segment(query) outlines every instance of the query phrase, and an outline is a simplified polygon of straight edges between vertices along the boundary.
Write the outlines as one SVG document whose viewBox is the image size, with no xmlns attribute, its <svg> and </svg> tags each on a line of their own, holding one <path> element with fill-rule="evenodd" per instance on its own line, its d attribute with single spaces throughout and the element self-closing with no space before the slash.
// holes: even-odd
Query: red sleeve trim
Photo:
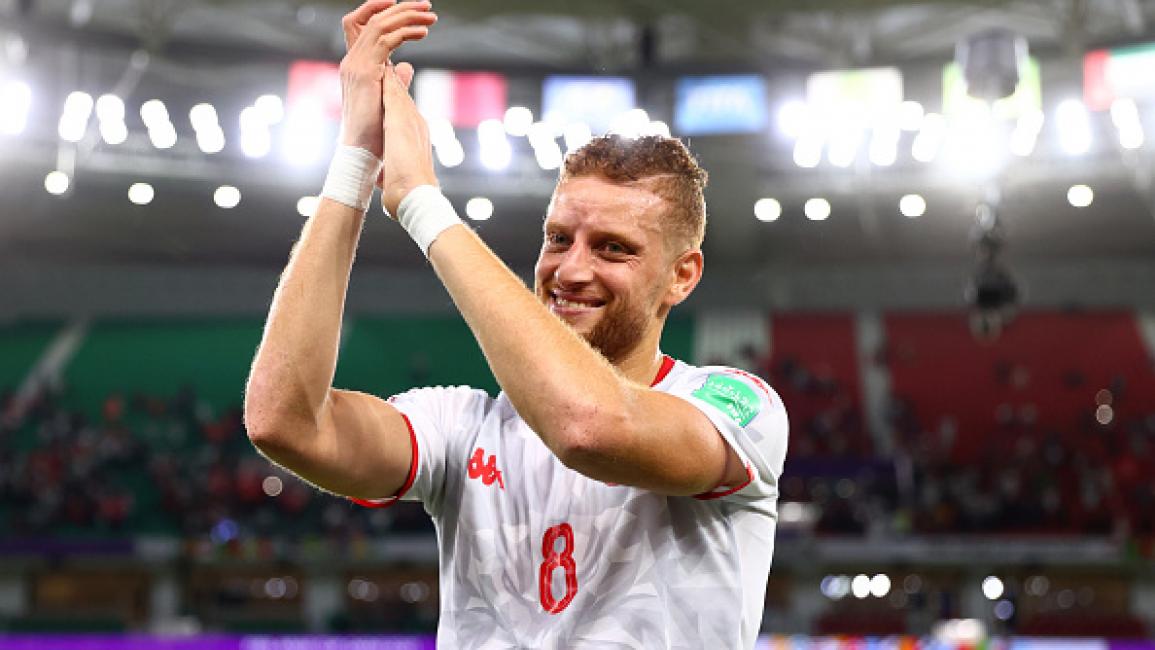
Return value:
<svg viewBox="0 0 1155 650">
<path fill-rule="evenodd" d="M 347 497 L 352 502 L 358 505 L 369 508 L 388 508 L 403 498 L 415 482 L 419 460 L 418 441 L 412 423 L 405 414 L 401 414 L 409 432 L 411 444 L 411 464 L 406 481 L 394 496 L 378 500 L 369 500 Z"/>
<path fill-rule="evenodd" d="M 694 498 L 700 500 L 713 500 L 731 495 L 743 489 L 752 483 L 754 476 L 753 468 L 747 463 L 745 467 L 747 474 L 747 480 L 737 486 L 728 489 L 722 492 L 716 491 L 722 487 L 721 485 L 713 491 L 694 496 Z"/>
<path fill-rule="evenodd" d="M 675 365 L 675 360 L 668 355 L 663 355 L 662 363 L 656 376 L 649 387 L 655 386 L 663 380 L 668 375 Z"/>
<path fill-rule="evenodd" d="M 763 379 L 751 373 L 735 368 L 727 368 L 725 372 L 738 375 L 750 380 L 753 383 L 764 393 L 771 402 L 773 402 L 773 397 L 769 388 Z"/>
</svg>

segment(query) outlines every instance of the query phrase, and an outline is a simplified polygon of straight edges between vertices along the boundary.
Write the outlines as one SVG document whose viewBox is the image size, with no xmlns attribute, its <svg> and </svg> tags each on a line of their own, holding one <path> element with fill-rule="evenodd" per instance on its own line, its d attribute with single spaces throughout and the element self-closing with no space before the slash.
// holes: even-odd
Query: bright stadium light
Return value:
<svg viewBox="0 0 1155 650">
<path fill-rule="evenodd" d="M 797 100 L 791 100 L 782 105 L 777 114 L 777 122 L 779 130 L 785 135 L 792 139 L 797 139 L 806 131 L 809 121 L 810 110 L 805 102 Z"/>
<path fill-rule="evenodd" d="M 124 100 L 117 96 L 112 94 L 105 94 L 97 99 L 95 105 L 96 114 L 99 120 L 103 121 L 120 122 L 124 122 L 126 111 Z"/>
<path fill-rule="evenodd" d="M 71 185 L 71 180 L 69 176 L 63 172 L 57 170 L 49 173 L 45 179 L 45 188 L 48 193 L 57 196 L 64 195 L 69 189 Z"/>
<path fill-rule="evenodd" d="M 490 199 L 483 197 L 473 197 L 467 203 L 465 209 L 467 217 L 476 221 L 484 221 L 490 219 L 494 212 L 494 205 Z"/>
<path fill-rule="evenodd" d="M 30 86 L 22 81 L 13 80 L 0 85 L 0 134 L 11 135 L 19 135 L 25 131 L 32 103 L 32 91 Z"/>
<path fill-rule="evenodd" d="M 141 106 L 140 113 L 143 121 L 146 126 L 151 129 L 170 123 L 170 117 L 166 105 L 160 100 L 154 99 L 146 102 Z"/>
<path fill-rule="evenodd" d="M 579 122 L 566 125 L 563 131 L 563 137 L 565 142 L 567 153 L 581 148 L 591 141 L 593 137 L 592 130 L 588 124 Z"/>
<path fill-rule="evenodd" d="M 804 205 L 804 213 L 807 218 L 812 221 L 822 221 L 827 219 L 831 215 L 832 209 L 831 204 L 826 199 L 820 198 L 810 198 Z"/>
<path fill-rule="evenodd" d="M 1045 119 L 1042 111 L 1031 111 L 1020 116 L 1011 135 L 1009 146 L 1011 153 L 1019 157 L 1028 157 L 1033 153 Z"/>
<path fill-rule="evenodd" d="M 828 598 L 836 601 L 840 600 L 848 595 L 850 591 L 850 577 L 843 575 L 826 575 L 820 583 L 820 591 Z"/>
<path fill-rule="evenodd" d="M 781 217 L 782 211 L 782 207 L 779 201 L 773 198 L 761 198 L 754 204 L 754 214 L 756 219 L 763 222 L 772 222 L 777 220 Z"/>
<path fill-rule="evenodd" d="M 884 574 L 876 574 L 870 581 L 870 594 L 877 598 L 883 598 L 889 594 L 892 584 L 890 578 Z"/>
<path fill-rule="evenodd" d="M 175 128 L 171 123 L 166 121 L 155 126 L 149 129 L 149 138 L 155 148 L 162 150 L 170 149 L 176 145 L 178 138 Z"/>
<path fill-rule="evenodd" d="M 986 598 L 993 601 L 1001 598 L 1004 592 L 1004 584 L 1002 580 L 995 576 L 988 576 L 983 580 L 982 587 L 983 594 Z"/>
<path fill-rule="evenodd" d="M 1060 103 L 1056 110 L 1055 119 L 1059 134 L 1060 144 L 1063 150 L 1070 155 L 1079 155 L 1084 154 L 1090 150 L 1092 142 L 1092 134 L 1089 115 L 1087 109 L 1081 101 L 1076 99 L 1068 99 Z"/>
<path fill-rule="evenodd" d="M 908 218 L 916 218 L 922 216 L 925 212 L 927 208 L 926 200 L 920 195 L 916 194 L 909 194 L 902 196 L 899 202 L 899 207 L 901 214 Z"/>
<path fill-rule="evenodd" d="M 1113 123 L 1118 131 L 1120 146 L 1130 150 L 1141 148 L 1144 144 L 1145 136 L 1139 114 L 1138 108 L 1134 100 L 1129 98 L 1119 98 L 1112 103 L 1110 111 Z"/>
<path fill-rule="evenodd" d="M 511 106 L 506 110 L 503 121 L 504 130 L 511 136 L 518 137 L 523 137 L 527 135 L 534 122 L 534 117 L 531 110 L 523 106 Z"/>
<path fill-rule="evenodd" d="M 647 112 L 643 109 L 639 108 L 635 108 L 627 111 L 616 118 L 611 125 L 609 131 L 626 138 L 637 138 L 645 134 L 649 127 L 651 121 Z"/>
<path fill-rule="evenodd" d="M 272 150 L 272 137 L 268 125 L 261 117 L 258 110 L 253 107 L 248 107 L 241 112 L 240 116 L 241 138 L 241 145 L 242 151 L 246 157 L 256 159 L 265 158 Z"/>
<path fill-rule="evenodd" d="M 855 576 L 851 582 L 851 591 L 854 597 L 858 599 L 865 599 L 870 595 L 871 585 L 871 580 L 868 576 L 861 574 Z"/>
<path fill-rule="evenodd" d="M 899 105 L 898 114 L 898 125 L 901 130 L 905 131 L 916 132 L 920 130 L 925 116 L 925 111 L 923 105 L 916 101 L 908 100 L 903 102 Z"/>
<path fill-rule="evenodd" d="M 102 120 L 99 125 L 99 129 L 103 140 L 110 145 L 118 145 L 122 144 L 127 140 L 128 134 L 128 130 L 126 124 L 122 121 L 110 120 Z"/>
<path fill-rule="evenodd" d="M 824 145 L 824 140 L 820 134 L 808 132 L 799 137 L 795 143 L 793 151 L 793 160 L 797 166 L 808 169 L 817 167 L 821 161 Z"/>
<path fill-rule="evenodd" d="M 463 146 L 460 141 L 454 139 L 436 148 L 436 153 L 439 161 L 444 167 L 449 168 L 457 167 L 463 163 L 465 159 L 465 154 Z"/>
<path fill-rule="evenodd" d="M 512 161 L 512 147 L 506 135 L 503 123 L 495 119 L 489 119 L 481 122 L 478 127 L 478 137 L 480 145 L 480 159 L 482 166 L 491 171 L 502 171 L 508 168 Z"/>
<path fill-rule="evenodd" d="M 644 130 L 643 135 L 652 136 L 658 136 L 667 138 L 671 137 L 671 131 L 669 126 L 666 122 L 659 120 L 651 122 L 646 130 Z"/>
<path fill-rule="evenodd" d="M 217 206 L 223 209 L 231 209 L 237 207 L 241 200 L 241 193 L 238 188 L 226 185 L 218 188 L 214 194 L 214 201 Z"/>
<path fill-rule="evenodd" d="M 845 119 L 832 133 L 827 153 L 827 157 L 830 163 L 836 167 L 846 168 L 853 164 L 861 144 L 863 133 L 862 127 L 855 119 Z"/>
<path fill-rule="evenodd" d="M 65 101 L 64 109 L 59 124 L 58 131 L 61 138 L 66 141 L 75 143 L 83 139 L 94 108 L 94 101 L 91 95 L 77 91 L 71 93 Z"/>
<path fill-rule="evenodd" d="M 320 203 L 320 197 L 316 196 L 305 196 L 298 200 L 297 205 L 297 210 L 300 215 L 304 217 L 311 217 L 315 215 Z"/>
<path fill-rule="evenodd" d="M 260 118 L 265 124 L 270 125 L 278 124 L 284 120 L 285 116 L 284 104 L 282 99 L 276 95 L 269 94 L 261 96 L 255 101 L 253 106 Z"/>
<path fill-rule="evenodd" d="M 1074 207 L 1083 208 L 1090 206 L 1093 202 L 1094 198 L 1094 193 L 1091 187 L 1084 184 L 1077 184 L 1069 188 L 1067 195 L 1068 202 Z"/>
<path fill-rule="evenodd" d="M 205 154 L 213 154 L 220 153 L 225 148 L 226 142 L 224 131 L 218 126 L 217 127 L 201 129 L 196 132 L 196 137 L 198 146 Z"/>
<path fill-rule="evenodd" d="M 546 171 L 558 169 L 564 163 L 564 157 L 560 147 L 555 140 L 550 139 L 534 147 L 535 158 L 540 168 Z"/>
<path fill-rule="evenodd" d="M 946 120 L 942 115 L 935 113 L 929 113 L 924 118 L 922 126 L 912 145 L 912 157 L 919 162 L 926 163 L 932 162 L 938 153 L 946 133 Z"/>
<path fill-rule="evenodd" d="M 147 205 L 153 201 L 155 197 L 155 192 L 153 187 L 146 183 L 136 183 L 129 188 L 128 195 L 129 200 L 134 204 L 142 206 Z"/>
<path fill-rule="evenodd" d="M 443 118 L 433 118 L 428 121 L 429 134 L 432 146 L 436 147 L 440 147 L 457 140 L 456 132 L 450 120 Z"/>
<path fill-rule="evenodd" d="M 219 116 L 214 106 L 207 103 L 201 103 L 191 108 L 189 114 L 190 123 L 195 131 L 210 130 L 215 128 L 219 128 Z"/>
<path fill-rule="evenodd" d="M 872 164 L 881 167 L 888 167 L 896 163 L 898 143 L 901 134 L 899 129 L 891 125 L 884 125 L 875 127 L 869 148 L 869 159 Z"/>
<path fill-rule="evenodd" d="M 330 142 L 328 129 L 318 127 L 325 123 L 318 112 L 306 109 L 289 114 L 282 130 L 282 154 L 289 163 L 301 167 L 305 167 L 315 165 L 322 161 Z"/>
</svg>

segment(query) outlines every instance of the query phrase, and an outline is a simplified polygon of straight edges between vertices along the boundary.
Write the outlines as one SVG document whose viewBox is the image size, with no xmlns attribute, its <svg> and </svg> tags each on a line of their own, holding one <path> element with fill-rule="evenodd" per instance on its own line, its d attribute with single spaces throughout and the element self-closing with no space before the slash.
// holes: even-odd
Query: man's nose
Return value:
<svg viewBox="0 0 1155 650">
<path fill-rule="evenodd" d="M 559 263 L 554 275 L 556 281 L 563 286 L 569 286 L 578 285 L 590 282 L 593 276 L 592 269 L 592 256 L 589 250 L 582 246 L 575 244 L 566 251 Z"/>
</svg>

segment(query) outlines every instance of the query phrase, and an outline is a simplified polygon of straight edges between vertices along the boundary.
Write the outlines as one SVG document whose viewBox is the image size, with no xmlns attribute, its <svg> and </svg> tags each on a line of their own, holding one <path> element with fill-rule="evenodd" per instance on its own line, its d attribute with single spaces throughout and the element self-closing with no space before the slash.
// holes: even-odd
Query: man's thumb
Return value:
<svg viewBox="0 0 1155 650">
<path fill-rule="evenodd" d="M 398 79 L 406 90 L 409 90 L 416 71 L 411 64 L 407 62 L 403 62 L 395 65 L 395 73 Z"/>
</svg>

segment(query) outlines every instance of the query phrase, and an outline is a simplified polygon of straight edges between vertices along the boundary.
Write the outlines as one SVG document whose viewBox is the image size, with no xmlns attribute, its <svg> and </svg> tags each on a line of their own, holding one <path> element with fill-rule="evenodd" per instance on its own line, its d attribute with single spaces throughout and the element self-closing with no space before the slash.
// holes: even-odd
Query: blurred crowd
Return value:
<svg viewBox="0 0 1155 650">
<path fill-rule="evenodd" d="M 1155 404 L 1131 399 L 1143 408 L 1106 421 L 1093 411 L 1065 427 L 1042 426 L 1037 408 L 998 407 L 989 431 L 963 431 L 949 418 L 923 423 L 909 398 L 891 394 L 886 415 L 892 434 L 889 453 L 880 451 L 864 423 L 860 389 L 850 379 L 823 374 L 795 357 L 749 359 L 743 364 L 768 379 L 789 406 L 791 418 L 790 451 L 782 483 L 782 501 L 809 505 L 809 523 L 817 534 L 886 536 L 958 533 L 1081 533 L 1124 538 L 1155 533 Z M 392 531 L 429 531 L 431 525 L 418 504 L 405 504 L 386 510 L 365 510 L 301 482 L 260 456 L 246 439 L 239 407 L 217 409 L 200 399 L 191 386 L 169 396 L 139 393 L 106 395 L 96 416 L 87 416 L 66 389 L 47 387 L 18 404 L 11 390 L 0 397 L 0 529 L 10 538 L 73 535 L 174 534 L 228 545 L 246 539 L 284 536 L 354 538 Z M 953 450 L 959 436 L 980 436 L 980 462 L 960 462 Z M 1115 403 L 1128 399 L 1125 384 L 1118 382 L 1110 388 Z M 991 370 L 1013 387 L 1015 371 Z"/>
</svg>

